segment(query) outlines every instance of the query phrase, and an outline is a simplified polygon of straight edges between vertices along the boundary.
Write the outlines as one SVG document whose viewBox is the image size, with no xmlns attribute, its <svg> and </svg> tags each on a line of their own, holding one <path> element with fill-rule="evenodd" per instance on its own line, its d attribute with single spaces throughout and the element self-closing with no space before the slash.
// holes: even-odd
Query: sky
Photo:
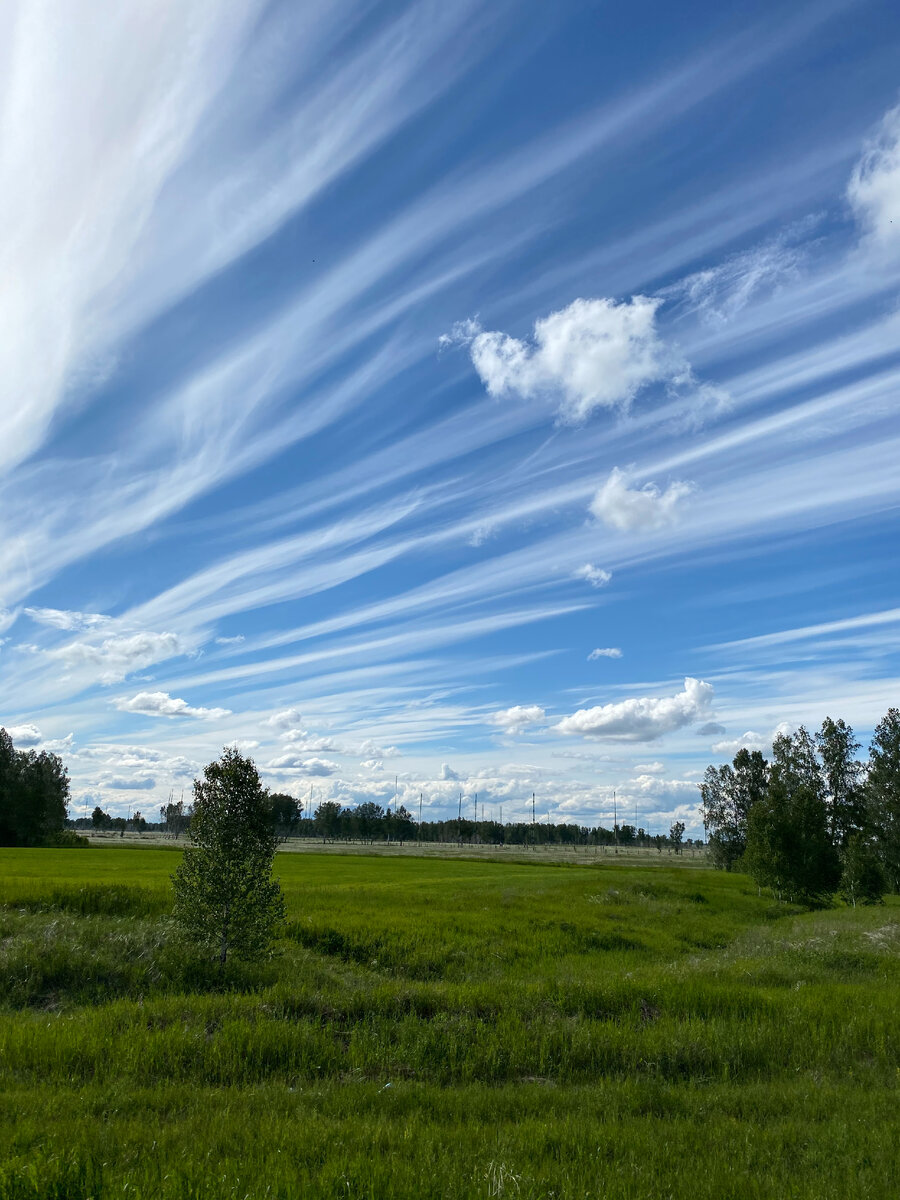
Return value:
<svg viewBox="0 0 900 1200">
<path fill-rule="evenodd" d="M 767 751 L 774 733 L 843 716 L 866 744 L 882 714 L 900 701 L 900 8 L 891 0 L 721 3 L 423 0 L 413 3 L 222 0 L 8 0 L 0 12 L 0 714 L 17 746 L 61 753 L 71 775 L 73 817 L 101 806 L 151 818 L 229 744 L 252 756 L 267 786 L 311 802 L 404 804 L 427 818 L 455 816 L 460 796 L 490 817 L 540 819 L 611 825 L 613 812 L 655 833 L 681 818 L 696 837 L 701 773 L 745 745 Z"/>
</svg>

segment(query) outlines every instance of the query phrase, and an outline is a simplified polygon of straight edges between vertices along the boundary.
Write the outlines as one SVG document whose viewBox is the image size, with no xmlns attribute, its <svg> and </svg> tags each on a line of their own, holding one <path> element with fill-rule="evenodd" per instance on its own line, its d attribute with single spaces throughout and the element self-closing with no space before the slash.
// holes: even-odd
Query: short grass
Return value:
<svg viewBox="0 0 900 1200">
<path fill-rule="evenodd" d="M 771 904 L 746 878 L 672 864 L 534 865 L 428 857 L 278 856 L 289 916 L 276 960 L 257 968 L 231 966 L 224 975 L 174 942 L 168 924 L 170 874 L 178 851 L 115 848 L 0 852 L 0 1199 L 343 1197 L 589 1197 L 597 1200 L 896 1197 L 900 1172 L 896 1135 L 900 1070 L 900 904 L 804 913 Z"/>
</svg>

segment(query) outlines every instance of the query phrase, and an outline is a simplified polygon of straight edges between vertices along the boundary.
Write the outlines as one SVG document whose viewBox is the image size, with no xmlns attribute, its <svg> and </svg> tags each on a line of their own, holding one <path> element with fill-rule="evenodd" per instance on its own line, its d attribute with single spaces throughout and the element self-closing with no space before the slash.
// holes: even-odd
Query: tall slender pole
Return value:
<svg viewBox="0 0 900 1200">
<path fill-rule="evenodd" d="M 419 819 L 417 831 L 417 840 L 421 847 L 422 836 L 421 838 L 422 828 L 422 813 L 423 793 L 420 791 L 419 808 Z"/>
<path fill-rule="evenodd" d="M 458 844 L 462 846 L 461 823 L 462 797 L 462 791 L 459 794 L 458 819 Z"/>
<path fill-rule="evenodd" d="M 615 789 L 613 794 L 614 806 L 614 831 L 615 853 L 618 854 L 618 827 L 617 818 L 616 795 Z"/>
</svg>

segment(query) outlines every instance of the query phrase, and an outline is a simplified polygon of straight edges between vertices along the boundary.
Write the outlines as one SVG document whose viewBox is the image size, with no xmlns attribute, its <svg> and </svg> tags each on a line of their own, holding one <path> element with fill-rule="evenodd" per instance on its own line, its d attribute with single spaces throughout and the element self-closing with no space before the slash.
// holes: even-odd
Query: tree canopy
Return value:
<svg viewBox="0 0 900 1200">
<path fill-rule="evenodd" d="M 0 846 L 38 846 L 53 840 L 63 830 L 67 815 L 69 784 L 67 769 L 58 755 L 45 751 L 16 751 L 11 738 L 5 729 L 0 728 Z"/>
</svg>

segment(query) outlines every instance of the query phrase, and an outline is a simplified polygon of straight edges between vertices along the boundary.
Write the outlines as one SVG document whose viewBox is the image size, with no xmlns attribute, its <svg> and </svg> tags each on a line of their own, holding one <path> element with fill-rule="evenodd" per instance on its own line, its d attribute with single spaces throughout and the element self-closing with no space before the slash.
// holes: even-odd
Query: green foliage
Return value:
<svg viewBox="0 0 900 1200">
<path fill-rule="evenodd" d="M 862 782 L 862 765 L 855 758 L 861 744 L 854 738 L 853 729 L 842 720 L 835 721 L 827 716 L 816 739 L 822 765 L 822 774 L 827 796 L 829 832 L 833 843 L 839 847 L 846 847 L 853 832 L 861 830 L 865 823 L 865 809 Z"/>
<path fill-rule="evenodd" d="M 266 956 L 276 928 L 284 916 L 284 902 L 278 882 L 271 877 L 277 841 L 269 800 L 252 761 L 231 747 L 204 769 L 204 778 L 194 783 L 194 810 L 190 828 L 190 845 L 173 876 L 175 921 L 189 941 L 214 953 L 223 966 L 230 952 L 245 960 Z"/>
<path fill-rule="evenodd" d="M 860 904 L 880 904 L 889 885 L 876 844 L 860 832 L 852 832 L 849 837 L 843 856 L 843 867 L 840 883 L 840 892 L 845 901 L 853 906 Z"/>
<path fill-rule="evenodd" d="M 0 846 L 36 846 L 45 844 L 62 831 L 66 819 L 69 788 L 67 771 L 59 757 L 48 752 L 16 751 L 7 730 L 0 728 Z"/>
<path fill-rule="evenodd" d="M 768 764 L 760 752 L 741 749 L 735 757 L 732 766 L 708 767 L 701 785 L 702 817 L 708 834 L 710 854 L 716 866 L 730 871 L 738 864 L 746 849 L 748 820 L 751 809 L 765 794 L 768 782 Z"/>
<path fill-rule="evenodd" d="M 866 787 L 867 814 L 871 829 L 878 842 L 891 890 L 895 892 L 900 891 L 900 710 L 892 707 L 876 728 L 871 745 Z"/>
<path fill-rule="evenodd" d="M 682 846 L 683 838 L 686 828 L 684 822 L 677 821 L 672 824 L 669 834 L 670 842 L 676 853 L 680 853 Z"/>
<path fill-rule="evenodd" d="M 759 886 L 769 886 L 777 897 L 805 903 L 819 903 L 835 890 L 840 876 L 839 857 L 828 835 L 826 807 L 820 790 L 811 785 L 806 771 L 796 769 L 787 745 L 777 747 L 777 756 L 766 796 L 753 807 L 749 816 L 745 865 Z"/>
</svg>

